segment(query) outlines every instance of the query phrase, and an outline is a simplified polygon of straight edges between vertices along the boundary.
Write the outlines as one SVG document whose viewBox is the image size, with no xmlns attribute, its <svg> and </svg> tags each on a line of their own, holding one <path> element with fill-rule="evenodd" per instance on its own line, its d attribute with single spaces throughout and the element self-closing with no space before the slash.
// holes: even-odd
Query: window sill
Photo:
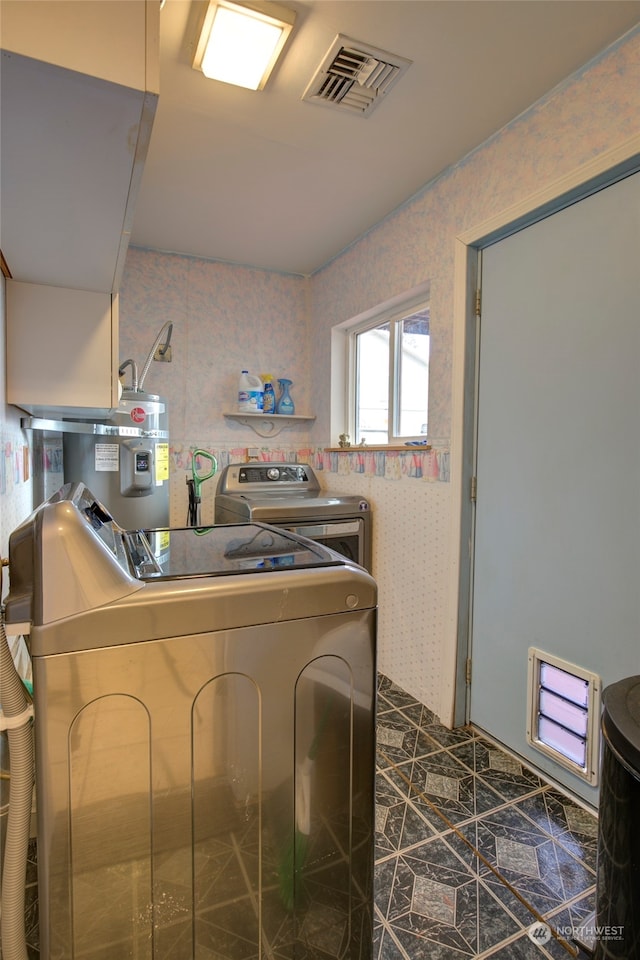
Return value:
<svg viewBox="0 0 640 960">
<path fill-rule="evenodd" d="M 353 445 L 346 447 L 326 447 L 323 449 L 327 452 L 347 453 L 375 451 L 393 451 L 412 452 L 427 451 L 432 449 L 431 444 L 419 445 L 370 445 Z"/>
</svg>

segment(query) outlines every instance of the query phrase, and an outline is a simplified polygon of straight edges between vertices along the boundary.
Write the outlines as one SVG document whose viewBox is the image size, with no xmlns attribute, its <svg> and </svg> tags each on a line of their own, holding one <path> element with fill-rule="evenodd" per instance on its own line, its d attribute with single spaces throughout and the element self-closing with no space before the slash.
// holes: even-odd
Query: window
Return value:
<svg viewBox="0 0 640 960">
<path fill-rule="evenodd" d="M 428 407 L 430 324 L 429 304 L 425 300 L 390 315 L 380 315 L 350 330 L 350 357 L 351 361 L 350 394 L 351 409 L 350 431 L 357 445 L 363 441 L 370 445 L 390 444 L 410 439 L 425 440 L 428 428 Z"/>
</svg>

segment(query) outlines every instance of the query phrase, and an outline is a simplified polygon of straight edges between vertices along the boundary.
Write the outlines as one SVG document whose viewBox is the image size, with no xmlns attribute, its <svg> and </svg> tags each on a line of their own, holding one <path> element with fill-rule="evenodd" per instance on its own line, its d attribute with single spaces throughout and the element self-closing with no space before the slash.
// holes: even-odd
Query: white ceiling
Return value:
<svg viewBox="0 0 640 960">
<path fill-rule="evenodd" d="M 131 242 L 139 246 L 306 275 L 318 269 L 450 165 L 455 163 L 640 21 L 640 3 L 635 0 L 315 0 L 281 0 L 298 15 L 282 61 L 263 92 L 254 92 L 207 79 L 190 65 L 202 0 L 167 0 L 161 12 L 160 98 L 136 211 Z M 370 117 L 365 118 L 300 100 L 309 82 L 338 33 L 414 61 Z"/>
</svg>

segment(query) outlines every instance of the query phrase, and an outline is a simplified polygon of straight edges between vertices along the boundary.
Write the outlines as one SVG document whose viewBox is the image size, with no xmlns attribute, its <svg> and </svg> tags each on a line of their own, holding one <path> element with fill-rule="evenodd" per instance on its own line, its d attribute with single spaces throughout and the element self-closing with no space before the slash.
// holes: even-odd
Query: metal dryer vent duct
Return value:
<svg viewBox="0 0 640 960">
<path fill-rule="evenodd" d="M 349 38 L 343 35 L 338 35 L 302 96 L 303 100 L 344 110 L 364 116 L 368 116 L 412 63 L 412 61 Z"/>
</svg>

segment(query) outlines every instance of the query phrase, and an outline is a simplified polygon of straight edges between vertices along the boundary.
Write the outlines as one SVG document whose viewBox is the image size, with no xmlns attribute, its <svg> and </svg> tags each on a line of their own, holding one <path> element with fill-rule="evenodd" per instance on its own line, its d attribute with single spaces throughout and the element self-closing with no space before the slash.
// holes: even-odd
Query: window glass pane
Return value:
<svg viewBox="0 0 640 960">
<path fill-rule="evenodd" d="M 388 421 L 390 325 L 386 323 L 357 335 L 357 379 L 356 402 L 356 443 L 366 440 L 370 444 L 388 443 Z"/>
<path fill-rule="evenodd" d="M 427 435 L 429 348 L 429 313 L 428 309 L 412 315 L 398 322 L 399 377 L 398 392 L 399 401 L 398 420 L 398 435 L 402 437 Z"/>
</svg>

